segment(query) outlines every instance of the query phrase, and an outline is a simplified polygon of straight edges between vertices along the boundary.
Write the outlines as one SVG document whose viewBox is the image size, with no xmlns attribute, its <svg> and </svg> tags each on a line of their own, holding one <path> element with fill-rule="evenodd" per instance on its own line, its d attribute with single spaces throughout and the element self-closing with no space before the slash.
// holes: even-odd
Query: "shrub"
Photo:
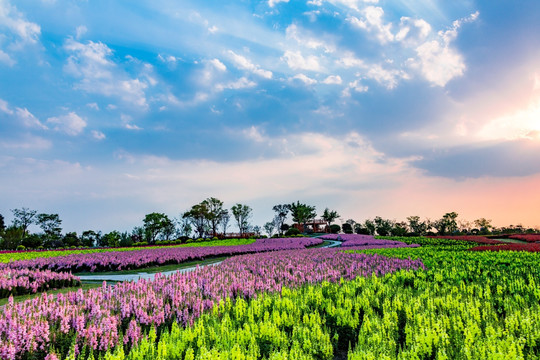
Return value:
<svg viewBox="0 0 540 360">
<path fill-rule="evenodd" d="M 20 251 L 22 250 L 26 250 L 26 247 L 23 245 L 18 245 L 16 249 L 16 250 Z"/>
<path fill-rule="evenodd" d="M 290 228 L 285 232 L 285 236 L 294 236 L 300 234 L 300 230 L 299 230 L 296 228 Z"/>
<path fill-rule="evenodd" d="M 339 232 L 341 229 L 340 225 L 336 224 L 332 224 L 331 226 L 330 224 L 330 232 L 334 234 L 340 233 Z"/>
</svg>

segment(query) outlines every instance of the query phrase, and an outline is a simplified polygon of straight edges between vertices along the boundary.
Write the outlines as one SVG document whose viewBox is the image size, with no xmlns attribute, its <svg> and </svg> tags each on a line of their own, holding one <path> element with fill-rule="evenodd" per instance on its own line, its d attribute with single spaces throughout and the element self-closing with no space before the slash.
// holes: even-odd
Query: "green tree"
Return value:
<svg viewBox="0 0 540 360">
<path fill-rule="evenodd" d="M 392 228 L 394 227 L 394 222 L 388 219 L 384 219 L 380 216 L 376 216 L 374 220 L 375 225 L 377 234 L 381 236 L 386 236 L 391 235 Z"/>
<path fill-rule="evenodd" d="M 231 211 L 237 223 L 241 237 L 249 228 L 249 220 L 252 215 L 252 208 L 247 205 L 245 205 L 238 203 L 231 207 Z"/>
<path fill-rule="evenodd" d="M 206 208 L 206 219 L 208 222 L 208 224 L 212 230 L 212 236 L 217 236 L 217 230 L 219 225 L 223 219 L 224 213 L 227 211 L 223 207 L 223 202 L 217 198 L 211 197 L 202 202 Z"/>
<path fill-rule="evenodd" d="M 337 224 L 333 224 L 331 225 L 330 225 L 329 229 L 331 233 L 336 234 L 340 232 L 341 228 L 341 226 Z"/>
<path fill-rule="evenodd" d="M 430 221 L 422 221 L 419 216 L 409 216 L 408 218 L 407 216 L 408 226 L 410 231 L 412 235 L 417 236 L 424 236 L 430 228 L 431 226 L 429 222 Z"/>
<path fill-rule="evenodd" d="M 433 227 L 437 230 L 438 235 L 446 235 L 455 233 L 457 230 L 457 223 L 456 219 L 459 215 L 455 212 L 451 212 L 443 215 L 443 217 L 433 223 Z"/>
<path fill-rule="evenodd" d="M 44 244 L 44 234 L 28 234 L 22 241 L 22 245 L 26 247 L 28 249 L 36 249 Z"/>
<path fill-rule="evenodd" d="M 270 221 L 264 224 L 264 228 L 269 237 L 272 237 L 273 233 L 276 228 L 276 217 L 274 220 L 274 221 Z"/>
<path fill-rule="evenodd" d="M 315 206 L 311 206 L 306 204 L 301 203 L 298 201 L 289 205 L 293 221 L 297 223 L 302 225 L 304 232 L 306 231 L 306 223 L 312 220 L 316 217 L 316 210 Z"/>
<path fill-rule="evenodd" d="M 0 214 L 0 236 L 5 229 L 5 221 L 4 216 Z"/>
<path fill-rule="evenodd" d="M 366 219 L 364 223 L 364 226 L 367 231 L 369 235 L 375 235 L 376 231 L 376 225 L 374 221 L 369 219 Z"/>
<path fill-rule="evenodd" d="M 81 234 L 81 238 L 80 239 L 83 246 L 88 247 L 93 247 L 98 244 L 99 240 L 101 237 L 101 232 L 96 232 L 92 230 L 86 230 Z"/>
<path fill-rule="evenodd" d="M 491 230 L 493 227 L 491 224 L 492 220 L 490 220 L 483 218 L 478 219 L 474 220 L 475 225 L 477 226 L 480 231 L 480 234 L 486 235 L 484 234 L 489 234 Z"/>
<path fill-rule="evenodd" d="M 327 223 L 328 230 L 330 231 L 330 227 L 333 222 L 341 216 L 334 210 L 329 210 L 328 206 L 324 211 L 322 215 L 322 219 L 326 221 Z"/>
<path fill-rule="evenodd" d="M 27 230 L 30 225 L 34 222 L 34 218 L 36 217 L 37 211 L 28 209 L 24 207 L 20 209 L 11 209 L 14 217 L 13 221 L 13 225 L 22 229 L 23 230 L 22 237 L 24 238 L 27 234 Z"/>
<path fill-rule="evenodd" d="M 284 230 L 283 231 L 283 226 L 290 211 L 290 205 L 288 204 L 280 204 L 273 206 L 272 210 L 276 212 L 276 216 L 274 221 L 277 221 L 276 226 L 280 235 L 282 235 Z"/>
<path fill-rule="evenodd" d="M 36 223 L 42 230 L 44 234 L 44 246 L 51 248 L 55 248 L 63 246 L 62 235 L 61 236 L 62 228 L 61 226 L 62 222 L 58 214 L 50 214 L 42 213 L 37 215 L 37 219 Z"/>
<path fill-rule="evenodd" d="M 153 213 L 147 214 L 143 220 L 144 225 L 143 226 L 149 243 L 155 243 L 157 237 L 165 232 L 167 228 L 174 227 L 174 225 L 167 215 L 160 213 L 155 212 Z"/>
<path fill-rule="evenodd" d="M 230 217 L 229 211 L 226 209 L 225 208 L 221 215 L 221 223 L 223 236 L 226 236 L 228 225 L 229 225 Z"/>
<path fill-rule="evenodd" d="M 80 246 L 81 243 L 79 237 L 78 237 L 76 232 L 67 232 L 64 237 L 63 242 L 65 246 Z"/>
<path fill-rule="evenodd" d="M 24 234 L 23 228 L 13 225 L 7 227 L 4 231 L 2 235 L 2 239 L 1 246 L 4 249 L 10 250 L 14 250 L 20 245 L 23 239 L 23 232 Z"/>
<path fill-rule="evenodd" d="M 351 224 L 346 222 L 347 223 L 343 223 L 342 228 L 343 232 L 346 234 L 352 234 L 353 232 L 353 228 Z"/>
<path fill-rule="evenodd" d="M 193 205 L 191 209 L 183 214 L 182 218 L 189 220 L 195 229 L 198 237 L 200 238 L 204 237 L 208 215 L 208 210 L 204 202 L 199 204 Z"/>
<path fill-rule="evenodd" d="M 99 246 L 117 247 L 120 245 L 121 235 L 119 231 L 114 230 L 102 236 L 99 240 Z"/>
</svg>

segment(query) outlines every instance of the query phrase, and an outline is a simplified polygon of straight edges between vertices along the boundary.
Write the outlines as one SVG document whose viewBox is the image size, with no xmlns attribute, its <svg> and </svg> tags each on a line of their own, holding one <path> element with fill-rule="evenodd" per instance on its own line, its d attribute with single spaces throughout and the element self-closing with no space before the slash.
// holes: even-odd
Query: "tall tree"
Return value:
<svg viewBox="0 0 540 360">
<path fill-rule="evenodd" d="M 145 232 L 150 243 L 155 243 L 157 236 L 167 231 L 165 230 L 175 226 L 166 214 L 154 212 L 146 215 L 143 221 Z"/>
<path fill-rule="evenodd" d="M 242 204 L 238 203 L 231 207 L 231 211 L 237 223 L 241 237 L 248 230 L 249 226 L 249 220 L 252 214 L 252 208 L 247 205 Z"/>
<path fill-rule="evenodd" d="M 204 237 L 206 226 L 207 219 L 207 215 L 208 211 L 206 207 L 207 206 L 202 203 L 193 205 L 191 209 L 183 214 L 182 217 L 189 220 L 194 227 L 198 237 L 200 238 Z"/>
<path fill-rule="evenodd" d="M 264 228 L 269 237 L 272 237 L 273 233 L 276 228 L 276 222 L 277 216 L 276 216 L 273 221 L 270 221 L 264 224 Z"/>
<path fill-rule="evenodd" d="M 276 224 L 279 234 L 282 235 L 283 233 L 283 225 L 284 225 L 289 212 L 290 212 L 290 205 L 288 204 L 281 204 L 273 206 L 273 211 L 275 211 L 276 215 L 275 219 L 277 219 L 277 223 Z"/>
<path fill-rule="evenodd" d="M 217 198 L 211 197 L 206 199 L 202 202 L 206 208 L 207 212 L 206 217 L 207 215 L 207 220 L 209 225 L 212 230 L 212 236 L 216 236 L 218 231 L 217 230 L 218 226 L 223 219 L 223 215 L 226 210 L 223 207 L 223 202 Z"/>
<path fill-rule="evenodd" d="M 4 216 L 0 214 L 0 235 L 5 229 L 5 223 Z"/>
<path fill-rule="evenodd" d="M 316 217 L 316 210 L 315 206 L 311 206 L 306 204 L 301 203 L 298 201 L 289 205 L 290 207 L 291 214 L 293 221 L 299 224 L 302 224 L 304 232 L 306 231 L 305 227 L 306 223 L 312 220 Z"/>
<path fill-rule="evenodd" d="M 380 216 L 376 216 L 374 220 L 375 225 L 377 234 L 381 236 L 386 236 L 391 235 L 392 228 L 394 227 L 394 222 L 388 219 L 384 219 Z"/>
<path fill-rule="evenodd" d="M 422 221 L 419 216 L 414 215 L 416 216 L 411 216 L 407 217 L 408 225 L 410 231 L 413 235 L 418 236 L 423 236 L 426 234 L 430 227 L 429 221 Z"/>
<path fill-rule="evenodd" d="M 37 219 L 36 224 L 41 228 L 44 233 L 44 246 L 48 248 L 56 248 L 64 245 L 63 244 L 61 233 L 62 231 L 61 225 L 62 221 L 58 214 L 50 214 L 42 213 L 37 215 Z"/>
<path fill-rule="evenodd" d="M 93 247 L 97 245 L 99 240 L 101 236 L 101 232 L 96 232 L 92 230 L 85 230 L 81 235 L 81 242 L 83 246 L 88 247 Z"/>
<path fill-rule="evenodd" d="M 474 220 L 475 225 L 479 228 L 481 234 L 488 234 L 493 227 L 493 225 L 491 225 L 492 220 L 490 220 L 483 218 L 478 219 Z"/>
<path fill-rule="evenodd" d="M 33 223 L 36 216 L 37 212 L 36 210 L 31 210 L 24 207 L 20 209 L 13 209 L 11 210 L 13 214 L 14 218 L 12 223 L 16 227 L 20 227 L 23 231 L 22 235 L 24 239 L 25 235 L 26 237 L 28 227 Z"/>
<path fill-rule="evenodd" d="M 324 211 L 321 218 L 327 222 L 328 232 L 329 230 L 331 225 L 334 221 L 340 217 L 340 215 L 334 210 L 329 210 L 328 206 Z"/>
<path fill-rule="evenodd" d="M 443 217 L 433 223 L 433 227 L 437 230 L 438 235 L 444 235 L 451 234 L 457 231 L 457 223 L 456 219 L 459 215 L 455 212 L 451 212 L 443 215 Z"/>
<path fill-rule="evenodd" d="M 221 215 L 221 223 L 223 236 L 226 236 L 228 225 L 229 225 L 230 217 L 229 211 L 226 209 L 225 208 L 223 212 Z"/>
<path fill-rule="evenodd" d="M 37 215 L 37 223 L 43 231 L 48 237 L 60 237 L 62 229 L 61 227 L 62 221 L 58 214 L 50 214 L 42 213 Z"/>
<path fill-rule="evenodd" d="M 375 235 L 376 230 L 376 226 L 375 222 L 369 219 L 366 219 L 364 222 L 364 227 L 369 235 Z"/>
</svg>

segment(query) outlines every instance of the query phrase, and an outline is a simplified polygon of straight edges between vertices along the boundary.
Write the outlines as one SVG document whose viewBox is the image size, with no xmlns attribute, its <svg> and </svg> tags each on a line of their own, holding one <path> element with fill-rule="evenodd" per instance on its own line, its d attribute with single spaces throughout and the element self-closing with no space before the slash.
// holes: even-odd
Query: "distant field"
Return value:
<svg viewBox="0 0 540 360">
<path fill-rule="evenodd" d="M 118 252 L 142 250 L 157 249 L 166 247 L 170 248 L 189 247 L 227 246 L 246 245 L 255 242 L 255 239 L 229 239 L 225 240 L 220 240 L 200 242 L 195 242 L 186 244 L 176 245 L 153 246 L 135 247 L 111 248 L 62 250 L 38 251 L 29 251 L 6 253 L 0 253 L 0 263 L 7 263 L 11 261 L 28 260 L 39 258 L 46 258 L 76 254 L 86 254 L 110 252 Z"/>
</svg>

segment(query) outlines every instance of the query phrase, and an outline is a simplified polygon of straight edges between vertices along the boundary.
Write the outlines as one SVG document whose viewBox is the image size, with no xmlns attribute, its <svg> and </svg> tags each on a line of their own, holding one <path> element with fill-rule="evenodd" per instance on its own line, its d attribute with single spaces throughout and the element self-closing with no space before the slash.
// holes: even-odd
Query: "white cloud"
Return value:
<svg viewBox="0 0 540 360">
<path fill-rule="evenodd" d="M 13 6 L 11 6 L 8 0 L 0 0 L 0 28 L 6 28 L 17 36 L 19 40 L 25 43 L 36 43 L 41 33 L 41 29 L 40 26 L 32 22 L 25 20 L 23 15 Z"/>
<path fill-rule="evenodd" d="M 338 75 L 331 75 L 326 78 L 326 79 L 322 81 L 325 84 L 334 84 L 338 85 L 342 83 L 342 78 Z"/>
<path fill-rule="evenodd" d="M 256 82 L 251 81 L 245 77 L 241 77 L 241 78 L 235 81 L 230 82 L 223 84 L 216 84 L 215 89 L 215 90 L 219 92 L 228 89 L 236 90 L 253 87 L 256 86 Z"/>
<path fill-rule="evenodd" d="M 331 53 L 335 51 L 335 46 L 318 38 L 313 37 L 306 34 L 304 30 L 298 28 L 297 24 L 292 24 L 287 27 L 286 32 L 286 38 L 294 40 L 301 46 L 311 49 L 317 49 L 321 48 L 327 53 Z"/>
<path fill-rule="evenodd" d="M 418 69 L 426 79 L 435 85 L 443 87 L 451 80 L 464 74 L 466 67 L 463 57 L 459 52 L 451 47 L 451 43 L 457 38 L 459 28 L 465 23 L 474 22 L 478 17 L 480 13 L 476 12 L 468 17 L 454 21 L 451 28 L 445 31 L 439 31 L 437 39 L 426 42 L 416 48 L 418 59 L 413 59 L 409 61 L 412 67 Z"/>
<path fill-rule="evenodd" d="M 118 97 L 125 102 L 139 107 L 144 109 L 148 108 L 145 92 L 149 85 L 155 85 L 155 84 L 148 72 L 152 70 L 145 66 L 140 74 L 146 81 L 135 78 L 131 78 L 111 60 L 112 50 L 106 45 L 101 42 L 97 43 L 89 41 L 85 44 L 69 38 L 64 44 L 64 48 L 71 53 L 64 68 L 66 72 L 81 79 L 76 88 L 91 93 L 96 93 L 111 97 Z"/>
<path fill-rule="evenodd" d="M 290 1 L 288 0 L 268 0 L 268 3 L 269 7 L 273 7 L 278 3 L 285 2 L 283 3 L 287 3 Z"/>
<path fill-rule="evenodd" d="M 281 59 L 287 62 L 288 65 L 291 69 L 296 70 L 320 71 L 322 70 L 321 66 L 317 57 L 312 55 L 305 57 L 302 55 L 300 51 L 293 51 L 287 50 Z"/>
<path fill-rule="evenodd" d="M 28 128 L 33 128 L 45 130 L 49 128 L 40 122 L 28 109 L 24 108 L 25 109 L 19 108 L 17 107 L 15 111 L 16 118 L 23 123 L 24 126 Z"/>
<path fill-rule="evenodd" d="M 395 40 L 401 42 L 407 46 L 414 46 L 425 41 L 427 37 L 431 34 L 432 30 L 431 25 L 422 19 L 415 19 L 408 17 L 402 17 L 400 20 L 399 31 L 395 36 Z"/>
<path fill-rule="evenodd" d="M 304 74 L 301 73 L 296 75 L 291 79 L 301 80 L 304 84 L 308 85 L 312 85 L 317 83 L 317 80 L 313 79 L 309 77 Z"/>
<path fill-rule="evenodd" d="M 54 125 L 54 130 L 66 133 L 67 135 L 74 136 L 78 135 L 83 132 L 84 128 L 87 126 L 87 122 L 74 112 L 71 112 L 66 115 L 61 116 L 57 117 L 52 117 L 47 119 L 47 123 Z"/>
<path fill-rule="evenodd" d="M 87 33 L 87 27 L 83 25 L 76 27 L 76 38 L 79 39 L 85 34 Z"/>
<path fill-rule="evenodd" d="M 208 29 L 209 32 L 213 34 L 217 32 L 219 30 L 217 26 L 214 25 L 209 28 Z"/>
<path fill-rule="evenodd" d="M 350 23 L 359 28 L 375 34 L 376 38 L 383 44 L 390 42 L 394 40 L 394 36 L 391 30 L 393 24 L 389 23 L 385 23 L 383 19 L 384 14 L 384 10 L 379 7 L 369 6 L 362 10 L 364 17 L 362 20 L 354 16 L 351 16 L 347 19 Z"/>
<path fill-rule="evenodd" d="M 221 71 L 226 71 L 227 69 L 227 68 L 220 60 L 216 59 L 213 59 L 209 61 L 215 68 Z"/>
<path fill-rule="evenodd" d="M 435 85 L 443 87 L 451 80 L 456 77 L 462 76 L 466 68 L 463 57 L 458 52 L 451 48 L 446 44 L 442 44 L 438 41 L 434 40 L 423 44 L 416 49 L 416 52 L 418 56 L 419 62 L 413 61 L 412 63 L 413 67 L 419 68 L 422 74 L 427 80 Z"/>
<path fill-rule="evenodd" d="M 410 78 L 408 74 L 402 70 L 389 69 L 384 69 L 381 65 L 377 64 L 375 65 L 371 65 L 365 76 L 367 78 L 372 79 L 376 81 L 380 84 L 384 86 L 388 89 L 393 89 L 397 86 L 400 79 L 408 79 Z"/>
<path fill-rule="evenodd" d="M 9 66 L 13 66 L 16 63 L 7 53 L 0 49 L 0 62 L 4 63 Z"/>
<path fill-rule="evenodd" d="M 260 68 L 260 66 L 254 64 L 249 60 L 245 57 L 237 54 L 231 50 L 229 50 L 228 53 L 231 59 L 236 65 L 238 67 L 242 69 L 247 70 L 259 76 L 267 79 L 271 79 L 273 75 L 271 71 L 265 70 Z"/>
<path fill-rule="evenodd" d="M 19 139 L 12 139 L 5 141 L 0 141 L 0 147 L 8 149 L 31 150 L 46 150 L 52 148 L 52 142 L 48 140 L 41 137 L 30 135 L 28 134 Z"/>
<path fill-rule="evenodd" d="M 86 106 L 94 110 L 99 110 L 99 107 L 97 103 L 93 102 L 94 103 L 90 103 L 86 104 Z"/>
<path fill-rule="evenodd" d="M 92 137 L 96 140 L 101 141 L 99 140 L 103 140 L 107 137 L 106 136 L 103 132 L 95 130 L 92 130 L 91 133 Z"/>
<path fill-rule="evenodd" d="M 0 99 L 0 111 L 1 111 L 9 115 L 12 115 L 13 113 L 13 112 L 9 107 L 9 103 L 2 99 Z"/>
<path fill-rule="evenodd" d="M 362 68 L 366 67 L 366 65 L 364 61 L 355 57 L 354 55 L 350 53 L 346 53 L 345 56 L 337 60 L 336 63 L 340 66 L 347 68 L 351 68 L 356 67 Z"/>
<path fill-rule="evenodd" d="M 16 7 L 11 5 L 9 0 L 0 0 L 0 62 L 12 67 L 16 62 L 15 53 L 22 50 L 27 45 L 37 44 L 41 33 L 41 29 L 39 25 L 35 23 L 26 20 L 23 14 L 18 11 Z"/>
</svg>

